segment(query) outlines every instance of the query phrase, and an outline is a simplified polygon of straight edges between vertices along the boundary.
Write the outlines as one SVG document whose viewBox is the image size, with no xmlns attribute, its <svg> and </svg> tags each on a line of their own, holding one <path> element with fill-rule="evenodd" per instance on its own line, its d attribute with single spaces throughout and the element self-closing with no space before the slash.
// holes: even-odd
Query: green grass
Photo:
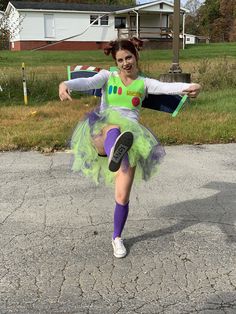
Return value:
<svg viewBox="0 0 236 314">
<path fill-rule="evenodd" d="M 64 51 L 21 51 L 17 52 L 1 51 L 0 62 L 0 67 L 19 67 L 23 61 L 30 67 L 37 67 L 41 66 L 43 67 L 56 65 L 67 66 L 65 65 L 82 64 L 102 65 L 113 61 L 110 57 L 105 56 L 102 50 L 95 51 L 70 51 L 69 53 Z M 203 44 L 187 46 L 185 50 L 180 50 L 180 62 L 183 60 L 198 60 L 206 58 L 221 58 L 227 56 L 236 58 L 236 43 L 215 43 L 213 44 Z M 144 50 L 141 52 L 143 61 L 167 61 L 171 62 L 173 53 L 172 50 Z"/>
<path fill-rule="evenodd" d="M 0 57 L 0 86 L 4 89 L 0 93 L 0 150 L 19 149 L 63 149 L 67 146 L 73 130 L 79 120 L 95 106 L 96 99 L 81 97 L 73 92 L 74 101 L 61 103 L 58 99 L 58 83 L 67 78 L 66 65 L 85 64 L 108 68 L 115 63 L 100 51 L 60 52 L 41 51 L 33 52 L 28 51 L 18 52 L 12 52 L 2 51 Z M 234 60 L 236 56 L 236 43 L 230 44 L 216 44 L 192 46 L 180 52 L 180 63 L 185 71 L 191 72 L 194 81 L 201 82 L 203 89 L 198 98 L 185 107 L 175 119 L 171 115 L 145 109 L 141 113 L 141 122 L 153 130 L 163 144 L 225 143 L 236 142 L 236 106 L 235 102 L 236 96 L 236 64 Z M 167 72 L 172 62 L 172 51 L 147 50 L 142 52 L 141 65 L 143 71 L 154 77 Z M 29 92 L 29 106 L 23 105 L 21 62 L 25 62 L 26 68 L 27 85 Z"/>
<path fill-rule="evenodd" d="M 89 64 L 98 63 L 107 61 L 107 58 L 101 50 L 96 51 L 70 51 L 69 53 L 64 51 L 14 51 L 16 52 L 3 51 L 1 52 L 0 61 L 0 67 L 17 67 L 21 66 L 22 62 L 25 62 L 27 66 L 32 67 L 60 66 L 72 65 L 77 64 L 85 64 L 83 63 Z"/>
<path fill-rule="evenodd" d="M 169 114 L 152 111 L 145 109 L 143 110 L 141 119 L 143 123 L 152 129 L 159 137 L 162 142 L 166 144 L 182 144 L 225 143 L 236 142 L 236 107 L 235 103 L 236 91 L 232 89 L 212 92 L 202 92 L 197 99 L 190 101 L 177 116 L 176 118 L 172 118 Z"/>
<path fill-rule="evenodd" d="M 202 112 L 215 113 L 227 113 L 232 114 L 232 116 L 236 115 L 236 101 L 235 103 L 236 95 L 236 89 L 232 88 L 233 89 L 229 89 L 210 91 L 202 92 L 194 103 L 194 101 L 191 107 Z M 236 128 L 236 123 L 235 126 Z"/>
<path fill-rule="evenodd" d="M 69 140 L 76 125 L 78 120 L 82 119 L 85 113 L 92 110 L 96 104 L 96 99 L 89 97 L 85 97 L 69 102 L 52 101 L 36 106 L 24 105 L 4 106 L 0 107 L 0 150 L 25 149 L 50 150 L 67 148 Z M 142 109 L 141 114 L 141 123 L 153 130 L 163 144 L 167 145 L 176 144 L 193 144 L 216 143 L 225 143 L 236 142 L 236 110 L 234 100 L 236 95 L 236 91 L 231 89 L 223 91 L 209 92 L 204 92 L 195 100 L 193 100 L 174 118 L 169 114 L 146 109 Z"/>
<path fill-rule="evenodd" d="M 60 82 L 66 78 L 65 76 L 51 73 L 42 75 L 38 74 L 34 71 L 35 72 L 30 72 L 27 76 L 27 81 L 28 99 L 30 106 L 36 106 L 41 105 L 53 100 L 58 100 L 58 86 Z M 11 72 L 11 75 L 5 75 L 1 77 L 1 69 L 0 71 L 0 84 L 2 88 L 2 92 L 0 92 L 0 107 L 4 105 L 5 106 L 20 105 L 24 104 L 23 92 L 23 88 L 22 77 L 18 73 L 14 75 Z"/>
<path fill-rule="evenodd" d="M 186 59 L 191 60 L 198 60 L 206 58 L 209 59 L 216 58 L 231 57 L 235 58 L 236 56 L 236 43 L 212 43 L 210 44 L 204 44 L 192 45 L 186 46 L 186 50 L 184 50 L 180 51 L 180 59 L 184 60 Z"/>
</svg>

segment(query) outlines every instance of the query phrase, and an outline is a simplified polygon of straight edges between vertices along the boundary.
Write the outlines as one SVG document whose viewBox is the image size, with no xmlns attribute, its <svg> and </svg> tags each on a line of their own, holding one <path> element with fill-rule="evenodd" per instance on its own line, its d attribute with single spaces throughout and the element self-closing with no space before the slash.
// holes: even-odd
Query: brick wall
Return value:
<svg viewBox="0 0 236 314">
<path fill-rule="evenodd" d="M 50 46 L 40 49 L 43 50 L 94 50 L 101 49 L 105 46 L 106 42 L 87 42 L 69 41 L 66 41 Z M 45 46 L 49 44 L 54 43 L 53 41 L 16 41 L 18 42 L 14 42 L 14 46 L 15 47 L 11 46 L 11 50 L 13 51 L 26 50 L 30 50 Z"/>
<path fill-rule="evenodd" d="M 43 48 L 41 50 L 76 50 L 94 50 L 101 49 L 105 46 L 106 42 L 89 42 L 69 41 L 64 41 L 54 45 Z M 11 50 L 13 51 L 26 50 L 30 50 L 45 46 L 49 44 L 54 43 L 53 41 L 19 41 L 14 43 L 14 49 L 11 45 Z M 144 48 L 151 49 L 171 49 L 172 47 L 172 39 L 159 39 L 154 40 L 150 39 L 144 43 Z M 182 47 L 182 40 L 180 40 L 180 50 Z"/>
</svg>

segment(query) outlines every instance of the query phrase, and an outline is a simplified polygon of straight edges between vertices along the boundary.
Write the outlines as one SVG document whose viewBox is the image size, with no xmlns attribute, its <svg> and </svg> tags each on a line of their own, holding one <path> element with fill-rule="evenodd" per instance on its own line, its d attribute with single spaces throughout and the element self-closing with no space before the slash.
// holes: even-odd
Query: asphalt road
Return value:
<svg viewBox="0 0 236 314">
<path fill-rule="evenodd" d="M 112 188 L 97 186 L 77 174 L 71 172 L 71 153 L 58 153 L 46 155 L 35 152 L 6 152 L 0 153 L 0 284 L 0 313 L 117 313 L 121 314 L 136 313 L 154 314 L 161 313 L 175 314 L 196 313 L 216 314 L 223 313 L 236 314 L 236 143 L 226 145 L 211 145 L 166 147 L 167 155 L 156 178 L 133 188 L 130 203 L 130 212 L 124 233 L 125 243 L 129 253 L 125 259 L 116 259 L 113 255 L 111 243 L 114 201 Z"/>
</svg>

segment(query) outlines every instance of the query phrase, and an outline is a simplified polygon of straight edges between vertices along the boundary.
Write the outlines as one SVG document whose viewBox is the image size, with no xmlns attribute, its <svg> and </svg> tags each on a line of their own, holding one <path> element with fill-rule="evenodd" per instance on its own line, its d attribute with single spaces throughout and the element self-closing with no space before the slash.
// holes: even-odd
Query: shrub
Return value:
<svg viewBox="0 0 236 314">
<path fill-rule="evenodd" d="M 203 59 L 200 63 L 195 70 L 196 74 L 195 73 L 196 79 L 202 86 L 204 90 L 209 90 L 223 89 L 234 88 L 236 84 L 236 62 L 231 60 L 228 58 L 223 58 L 223 59 L 211 61 L 208 59 Z"/>
</svg>

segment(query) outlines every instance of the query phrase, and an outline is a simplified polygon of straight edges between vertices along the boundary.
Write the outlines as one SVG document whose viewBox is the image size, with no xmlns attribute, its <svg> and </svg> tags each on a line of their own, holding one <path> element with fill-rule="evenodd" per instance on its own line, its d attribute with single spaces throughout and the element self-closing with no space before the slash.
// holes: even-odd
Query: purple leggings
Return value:
<svg viewBox="0 0 236 314">
<path fill-rule="evenodd" d="M 128 216 L 129 206 L 129 202 L 125 205 L 121 205 L 116 202 L 116 204 L 114 214 L 114 227 L 113 240 L 117 237 L 121 237 L 121 234 Z M 120 134 L 120 130 L 117 128 L 111 128 L 107 133 L 107 135 L 104 144 L 104 149 L 108 157 L 110 154 L 111 148 L 112 148 L 117 138 Z M 128 158 L 127 154 L 123 160 L 127 160 L 126 163 L 128 163 Z"/>
<path fill-rule="evenodd" d="M 105 138 L 104 145 L 104 149 L 108 157 L 110 156 L 110 152 L 113 146 L 114 145 L 117 138 L 121 133 L 119 128 L 111 128 L 107 133 L 106 140 Z M 122 169 L 123 171 L 127 171 L 129 166 L 129 162 L 128 155 L 127 152 L 123 158 L 122 163 Z"/>
<path fill-rule="evenodd" d="M 120 237 L 127 219 L 129 210 L 129 202 L 125 205 L 118 204 L 116 201 L 116 204 L 114 214 L 114 228 L 113 239 L 117 238 L 115 237 Z"/>
<path fill-rule="evenodd" d="M 114 128 L 110 129 L 107 133 L 106 140 L 105 138 L 104 145 L 104 149 L 108 157 L 110 154 L 111 148 L 112 148 L 117 138 L 120 134 L 121 133 L 119 129 L 117 128 Z"/>
</svg>

